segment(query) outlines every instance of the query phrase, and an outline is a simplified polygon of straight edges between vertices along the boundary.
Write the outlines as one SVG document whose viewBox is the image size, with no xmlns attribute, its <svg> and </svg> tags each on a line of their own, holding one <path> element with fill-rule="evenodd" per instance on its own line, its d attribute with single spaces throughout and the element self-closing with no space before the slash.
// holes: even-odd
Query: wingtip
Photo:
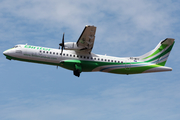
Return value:
<svg viewBox="0 0 180 120">
<path fill-rule="evenodd" d="M 85 25 L 85 27 L 96 27 L 93 25 Z"/>
</svg>

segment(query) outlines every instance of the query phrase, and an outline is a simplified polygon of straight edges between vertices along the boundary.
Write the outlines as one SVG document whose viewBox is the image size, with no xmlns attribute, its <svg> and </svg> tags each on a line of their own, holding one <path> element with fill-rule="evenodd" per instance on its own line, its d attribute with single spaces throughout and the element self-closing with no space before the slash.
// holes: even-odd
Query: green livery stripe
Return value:
<svg viewBox="0 0 180 120">
<path fill-rule="evenodd" d="M 162 61 L 164 62 L 158 63 L 158 65 L 165 66 L 166 61 Z"/>
<path fill-rule="evenodd" d="M 148 57 L 142 59 L 146 59 L 151 57 L 159 53 L 163 50 L 169 45 L 166 44 L 162 44 L 155 52 L 148 56 Z"/>
</svg>

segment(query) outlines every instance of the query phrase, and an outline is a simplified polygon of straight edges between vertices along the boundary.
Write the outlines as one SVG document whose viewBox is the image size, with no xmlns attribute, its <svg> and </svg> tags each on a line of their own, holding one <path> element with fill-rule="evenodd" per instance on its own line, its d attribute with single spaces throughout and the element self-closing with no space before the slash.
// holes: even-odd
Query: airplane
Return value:
<svg viewBox="0 0 180 120">
<path fill-rule="evenodd" d="M 95 54 L 91 52 L 93 48 L 95 37 L 96 27 L 92 25 L 86 25 L 77 42 L 64 42 L 64 32 L 63 34 L 62 41 L 59 45 L 59 49 L 55 49 L 46 47 L 35 46 L 26 44 L 20 44 L 16 45 L 12 48 L 5 51 L 3 53 L 8 60 L 16 60 L 28 62 L 51 65 L 58 66 L 72 71 L 75 76 L 79 77 L 82 72 L 93 72 L 97 71 L 110 73 L 121 74 L 127 74 L 127 75 L 131 74 L 150 73 L 155 72 L 172 71 L 172 68 L 165 66 L 167 60 L 173 46 L 175 42 L 173 38 L 167 38 L 163 40 L 152 50 L 141 56 L 135 57 L 116 57 L 104 55 Z"/>
</svg>

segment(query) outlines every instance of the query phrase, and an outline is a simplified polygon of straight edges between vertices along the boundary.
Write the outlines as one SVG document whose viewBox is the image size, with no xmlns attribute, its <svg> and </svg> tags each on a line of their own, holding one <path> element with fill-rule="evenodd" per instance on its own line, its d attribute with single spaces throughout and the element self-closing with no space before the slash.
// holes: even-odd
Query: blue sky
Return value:
<svg viewBox="0 0 180 120">
<path fill-rule="evenodd" d="M 63 32 L 65 32 L 65 42 L 76 42 L 80 35 L 85 25 L 93 25 L 97 26 L 96 36 L 93 53 L 123 57 L 130 56 L 139 56 L 151 50 L 162 40 L 168 37 L 177 39 L 166 65 L 174 70 L 170 72 L 155 73 L 135 75 L 120 75 L 97 72 L 86 73 L 82 73 L 80 78 L 74 76 L 72 72 L 64 69 L 53 66 L 6 60 L 2 53 L 0 57 L 0 120 L 30 120 L 34 119 L 41 120 L 57 119 L 68 120 L 117 120 L 121 119 L 132 120 L 136 119 L 141 120 L 150 120 L 154 119 L 163 120 L 180 120 L 180 91 L 179 56 L 180 20 L 180 1 L 162 0 L 164 1 L 156 0 L 101 0 L 97 1 L 87 0 L 65 0 L 67 1 L 57 0 L 0 0 L 0 49 L 1 53 L 5 50 L 10 48 L 17 44 L 26 44 L 51 47 L 52 48 L 58 48 L 58 45 L 61 41 Z"/>
</svg>

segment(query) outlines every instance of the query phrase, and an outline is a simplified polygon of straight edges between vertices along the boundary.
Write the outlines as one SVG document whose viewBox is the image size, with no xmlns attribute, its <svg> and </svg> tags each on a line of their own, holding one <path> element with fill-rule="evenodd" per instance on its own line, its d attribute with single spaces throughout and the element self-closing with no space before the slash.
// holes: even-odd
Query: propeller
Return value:
<svg viewBox="0 0 180 120">
<path fill-rule="evenodd" d="M 62 43 L 59 44 L 59 50 L 61 45 L 62 48 L 61 49 L 61 55 L 62 55 L 64 47 L 64 36 L 65 32 L 64 34 L 63 32 Z M 57 64 L 57 68 L 58 70 L 58 66 Z"/>
<path fill-rule="evenodd" d="M 61 49 L 61 55 L 62 55 L 64 47 L 64 34 L 63 32 L 62 43 L 59 44 L 59 50 L 61 45 L 62 48 Z"/>
</svg>

